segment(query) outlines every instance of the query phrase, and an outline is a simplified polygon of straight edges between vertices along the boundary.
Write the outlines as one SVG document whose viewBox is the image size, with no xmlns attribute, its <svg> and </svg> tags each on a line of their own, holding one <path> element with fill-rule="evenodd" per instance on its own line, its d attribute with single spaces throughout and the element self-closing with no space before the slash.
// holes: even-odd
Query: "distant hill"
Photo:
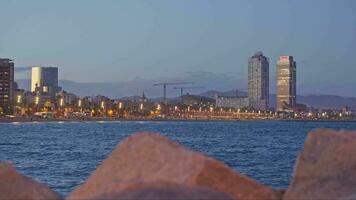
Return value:
<svg viewBox="0 0 356 200">
<path fill-rule="evenodd" d="M 222 92 L 213 90 L 212 90 L 205 92 L 198 95 L 202 96 L 215 99 L 216 94 L 217 95 L 222 96 L 246 96 L 247 94 L 246 92 L 237 90 L 231 90 Z"/>
<path fill-rule="evenodd" d="M 305 96 L 298 96 L 296 101 L 307 105 L 312 107 L 321 108 L 341 108 L 347 106 L 355 110 L 356 110 L 356 98 L 354 97 L 344 97 L 333 95 L 309 95 Z"/>
</svg>

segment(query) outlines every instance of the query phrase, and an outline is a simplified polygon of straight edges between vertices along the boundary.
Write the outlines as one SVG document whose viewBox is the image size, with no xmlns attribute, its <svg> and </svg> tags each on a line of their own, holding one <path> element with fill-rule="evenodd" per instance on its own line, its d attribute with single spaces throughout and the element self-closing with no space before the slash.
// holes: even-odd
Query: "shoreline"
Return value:
<svg viewBox="0 0 356 200">
<path fill-rule="evenodd" d="M 351 123 L 352 122 L 356 122 L 356 120 L 337 120 L 325 119 L 327 120 L 320 119 L 316 120 L 304 119 L 215 119 L 203 119 L 191 118 L 187 119 L 183 118 L 99 118 L 71 119 L 67 118 L 59 119 L 55 119 L 33 118 L 15 117 L 13 118 L 0 118 L 0 123 L 35 123 L 58 122 L 113 122 L 117 122 L 124 121 L 122 122 L 148 121 L 157 122 L 161 121 L 174 122 L 239 122 L 258 121 L 262 122 L 265 121 L 269 121 L 292 122 L 347 122 Z"/>
</svg>

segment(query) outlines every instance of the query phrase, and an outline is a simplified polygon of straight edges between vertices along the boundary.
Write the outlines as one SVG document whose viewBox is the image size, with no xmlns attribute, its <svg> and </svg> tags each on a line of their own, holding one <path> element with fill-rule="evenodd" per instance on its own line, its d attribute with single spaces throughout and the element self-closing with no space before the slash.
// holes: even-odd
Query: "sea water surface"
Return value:
<svg viewBox="0 0 356 200">
<path fill-rule="evenodd" d="M 138 131 L 149 131 L 158 132 L 188 147 L 218 159 L 241 173 L 255 179 L 260 182 L 275 188 L 286 188 L 290 182 L 295 160 L 302 147 L 308 132 L 316 128 L 351 129 L 356 130 L 356 123 L 348 122 L 292 122 L 270 121 L 223 122 L 187 122 L 165 121 L 119 121 L 115 122 L 59 122 L 37 123 L 0 123 L 0 161 L 9 161 L 22 173 L 46 184 L 54 190 L 65 196 L 73 189 L 84 181 L 108 155 L 121 140 Z"/>
</svg>

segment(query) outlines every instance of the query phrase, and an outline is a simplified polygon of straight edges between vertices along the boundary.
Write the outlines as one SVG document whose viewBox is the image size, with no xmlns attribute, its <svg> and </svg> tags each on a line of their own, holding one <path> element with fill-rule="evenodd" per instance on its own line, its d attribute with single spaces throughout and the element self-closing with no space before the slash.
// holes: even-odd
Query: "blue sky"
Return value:
<svg viewBox="0 0 356 200">
<path fill-rule="evenodd" d="M 153 79 L 159 77 L 184 77 L 189 72 L 208 72 L 220 76 L 224 74 L 235 79 L 237 83 L 236 88 L 244 88 L 247 76 L 247 61 L 249 56 L 260 50 L 271 59 L 271 91 L 275 91 L 275 64 L 279 55 L 284 54 L 293 55 L 298 63 L 298 92 L 303 93 L 332 93 L 356 97 L 356 90 L 352 91 L 356 83 L 355 75 L 356 71 L 356 0 L 350 0 L 220 0 L 169 0 L 147 0 L 143 1 L 133 0 L 60 0 L 0 0 L 1 7 L 0 18 L 1 27 L 0 34 L 0 57 L 14 58 L 16 66 L 46 65 L 59 66 L 61 79 L 83 82 L 110 82 L 129 81 L 136 78 Z M 29 73 L 17 73 L 16 78 L 26 78 Z"/>
</svg>

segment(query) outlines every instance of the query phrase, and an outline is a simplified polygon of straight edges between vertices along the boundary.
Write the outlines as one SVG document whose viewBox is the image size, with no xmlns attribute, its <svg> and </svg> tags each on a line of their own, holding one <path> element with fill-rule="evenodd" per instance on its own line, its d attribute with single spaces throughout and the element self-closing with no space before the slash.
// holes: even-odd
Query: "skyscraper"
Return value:
<svg viewBox="0 0 356 200">
<path fill-rule="evenodd" d="M 278 61 L 277 64 L 277 110 L 279 111 L 283 111 L 287 107 L 294 107 L 296 104 L 296 63 L 294 60 L 293 56 L 280 56 Z"/>
<path fill-rule="evenodd" d="M 264 56 L 262 52 L 257 52 L 249 59 L 248 66 L 248 91 L 249 105 L 254 108 L 257 109 L 263 110 L 267 110 L 269 106 L 269 60 L 268 58 Z"/>
<path fill-rule="evenodd" d="M 41 92 L 45 92 L 50 93 L 53 97 L 60 89 L 58 86 L 58 68 L 56 67 L 32 67 L 31 89 L 32 92 L 38 91 Z"/>
<path fill-rule="evenodd" d="M 12 60 L 8 59 L 4 59 L 0 58 L 0 107 L 3 112 L 9 114 L 12 112 L 13 95 L 14 91 L 14 64 Z"/>
</svg>

